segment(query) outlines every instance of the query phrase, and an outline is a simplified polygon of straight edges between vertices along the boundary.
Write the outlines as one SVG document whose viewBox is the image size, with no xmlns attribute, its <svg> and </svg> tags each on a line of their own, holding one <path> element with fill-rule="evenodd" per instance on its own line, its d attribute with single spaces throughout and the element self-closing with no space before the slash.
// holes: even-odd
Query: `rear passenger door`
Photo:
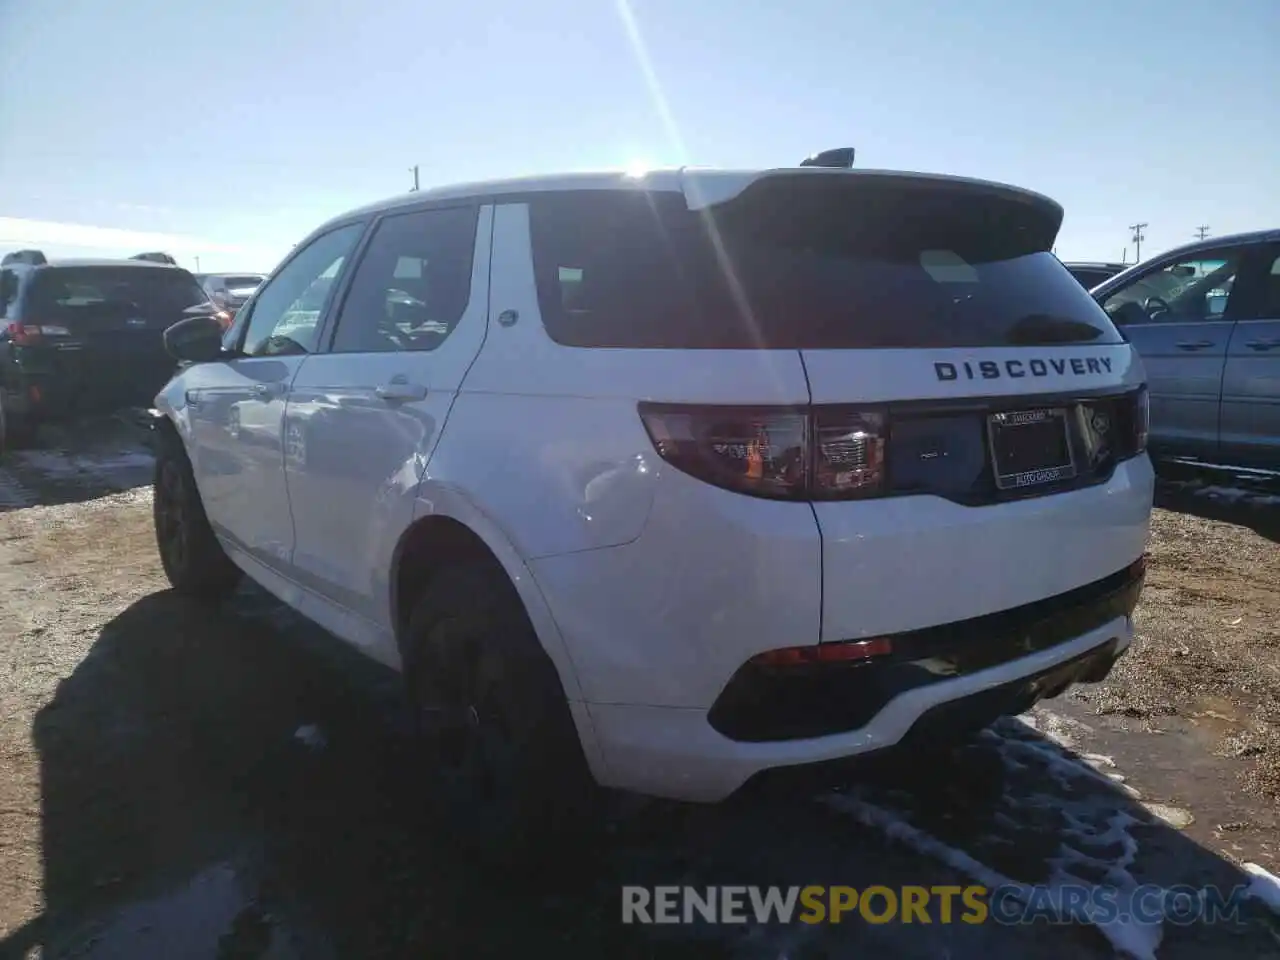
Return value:
<svg viewBox="0 0 1280 960">
<path fill-rule="evenodd" d="M 1152 450 L 1169 456 L 1216 457 L 1219 439 L 1219 414 L 1228 345 L 1241 302 L 1236 282 L 1246 260 L 1247 247 L 1227 247 L 1164 260 L 1099 301 L 1141 355 L 1149 381 Z"/>
<path fill-rule="evenodd" d="M 292 576 L 301 584 L 375 624 L 389 628 L 387 575 L 396 538 L 412 520 L 415 491 L 463 378 L 483 343 L 487 319 L 491 207 L 470 204 L 433 207 L 383 216 L 373 228 L 336 310 L 327 348 L 304 362 L 293 382 L 285 414 L 286 476 L 296 531 Z"/>
<path fill-rule="evenodd" d="M 1221 415 L 1221 459 L 1232 465 L 1280 470 L 1280 244 L 1259 247 L 1256 282 L 1251 283 L 1243 314 L 1235 326 L 1228 350 L 1223 387 Z"/>
</svg>

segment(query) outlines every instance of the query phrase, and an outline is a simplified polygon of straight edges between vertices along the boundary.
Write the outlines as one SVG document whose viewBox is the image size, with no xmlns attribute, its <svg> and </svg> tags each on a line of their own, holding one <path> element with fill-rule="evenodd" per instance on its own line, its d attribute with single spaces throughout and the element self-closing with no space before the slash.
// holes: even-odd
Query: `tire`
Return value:
<svg viewBox="0 0 1280 960">
<path fill-rule="evenodd" d="M 16 416 L 9 412 L 3 394 L 3 388 L 0 388 L 0 453 L 25 448 L 34 445 L 36 439 L 37 429 L 34 425 L 24 419 Z"/>
<path fill-rule="evenodd" d="M 543 862 L 562 869 L 567 852 L 584 849 L 598 821 L 600 794 L 589 771 L 557 672 L 539 643 L 519 598 L 503 572 L 490 564 L 469 564 L 441 571 L 431 579 L 410 613 L 406 637 L 405 678 L 429 769 L 427 779 L 431 795 L 448 831 L 477 858 L 508 870 L 534 868 Z"/>
<path fill-rule="evenodd" d="M 153 514 L 157 545 L 163 568 L 172 587 L 180 594 L 207 603 L 219 603 L 233 592 L 243 574 L 226 555 L 210 526 L 201 501 L 189 460 L 178 439 L 162 435 L 157 446 L 154 479 Z"/>
</svg>

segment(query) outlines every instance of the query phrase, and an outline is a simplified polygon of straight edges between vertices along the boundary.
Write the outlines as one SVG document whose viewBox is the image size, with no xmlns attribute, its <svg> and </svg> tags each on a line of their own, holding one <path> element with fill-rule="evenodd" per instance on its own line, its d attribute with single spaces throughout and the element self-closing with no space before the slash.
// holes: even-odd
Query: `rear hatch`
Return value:
<svg viewBox="0 0 1280 960">
<path fill-rule="evenodd" d="M 1141 553 L 1147 523 L 1141 497 L 1099 497 L 1097 508 L 1085 514 L 1069 497 L 1073 491 L 1106 487 L 1118 469 L 1140 452 L 1145 412 L 1141 365 L 1117 329 L 1051 251 L 1062 217 L 1061 207 L 1044 197 L 1001 185 L 926 176 L 826 172 L 769 174 L 710 207 L 722 261 L 759 342 L 800 352 L 809 386 L 810 497 L 823 539 L 823 639 L 838 640 L 908 630 L 990 613 L 1062 593 L 1122 569 Z"/>
<path fill-rule="evenodd" d="M 62 373 L 76 378 L 82 402 L 113 404 L 148 404 L 176 367 L 163 347 L 163 329 L 188 316 L 213 314 L 214 308 L 193 276 L 183 269 L 143 263 L 45 267 L 33 278 L 25 311 L 46 330 L 48 344 L 55 352 Z"/>
</svg>

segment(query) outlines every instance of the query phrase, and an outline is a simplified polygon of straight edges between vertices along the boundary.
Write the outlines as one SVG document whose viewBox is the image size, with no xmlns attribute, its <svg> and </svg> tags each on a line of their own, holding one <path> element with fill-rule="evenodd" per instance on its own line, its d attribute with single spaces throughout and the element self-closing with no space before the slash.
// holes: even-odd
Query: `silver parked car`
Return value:
<svg viewBox="0 0 1280 960">
<path fill-rule="evenodd" d="M 1241 467 L 1280 472 L 1280 229 L 1203 240 L 1169 251 L 1128 269 L 1093 288 L 1090 292 L 1143 357 L 1149 381 L 1152 456 L 1237 468 Z"/>
<path fill-rule="evenodd" d="M 261 274 L 238 273 L 240 274 L 197 274 L 197 278 L 214 303 L 233 317 L 238 310 L 262 282 L 265 277 Z"/>
</svg>

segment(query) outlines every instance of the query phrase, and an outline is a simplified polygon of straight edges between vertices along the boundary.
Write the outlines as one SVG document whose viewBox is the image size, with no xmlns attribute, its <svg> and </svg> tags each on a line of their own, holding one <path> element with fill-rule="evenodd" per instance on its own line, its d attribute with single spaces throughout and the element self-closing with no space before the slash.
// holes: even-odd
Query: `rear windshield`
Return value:
<svg viewBox="0 0 1280 960">
<path fill-rule="evenodd" d="M 570 346 L 642 348 L 797 349 L 956 347 L 1124 342 L 1108 318 L 1049 250 L 1057 226 L 1013 201 L 989 195 L 919 191 L 896 194 L 878 187 L 874 198 L 849 194 L 825 196 L 784 186 L 702 212 L 689 212 L 681 194 L 637 191 L 581 192 L 538 196 L 531 200 L 531 233 L 541 312 L 550 337 Z"/>
<path fill-rule="evenodd" d="M 252 275 L 232 275 L 223 278 L 223 285 L 228 289 L 254 288 L 262 282 L 263 277 Z"/>
<path fill-rule="evenodd" d="M 1116 271 L 1090 268 L 1069 268 L 1069 272 L 1087 289 L 1091 289 L 1114 275 Z"/>
<path fill-rule="evenodd" d="M 28 309 L 34 314 L 73 314 L 78 311 L 96 311 L 109 308 L 134 309 L 145 315 L 178 320 L 187 308 L 206 304 L 209 298 L 192 275 L 185 270 L 142 267 L 86 266 L 45 268 L 33 280 Z"/>
</svg>

